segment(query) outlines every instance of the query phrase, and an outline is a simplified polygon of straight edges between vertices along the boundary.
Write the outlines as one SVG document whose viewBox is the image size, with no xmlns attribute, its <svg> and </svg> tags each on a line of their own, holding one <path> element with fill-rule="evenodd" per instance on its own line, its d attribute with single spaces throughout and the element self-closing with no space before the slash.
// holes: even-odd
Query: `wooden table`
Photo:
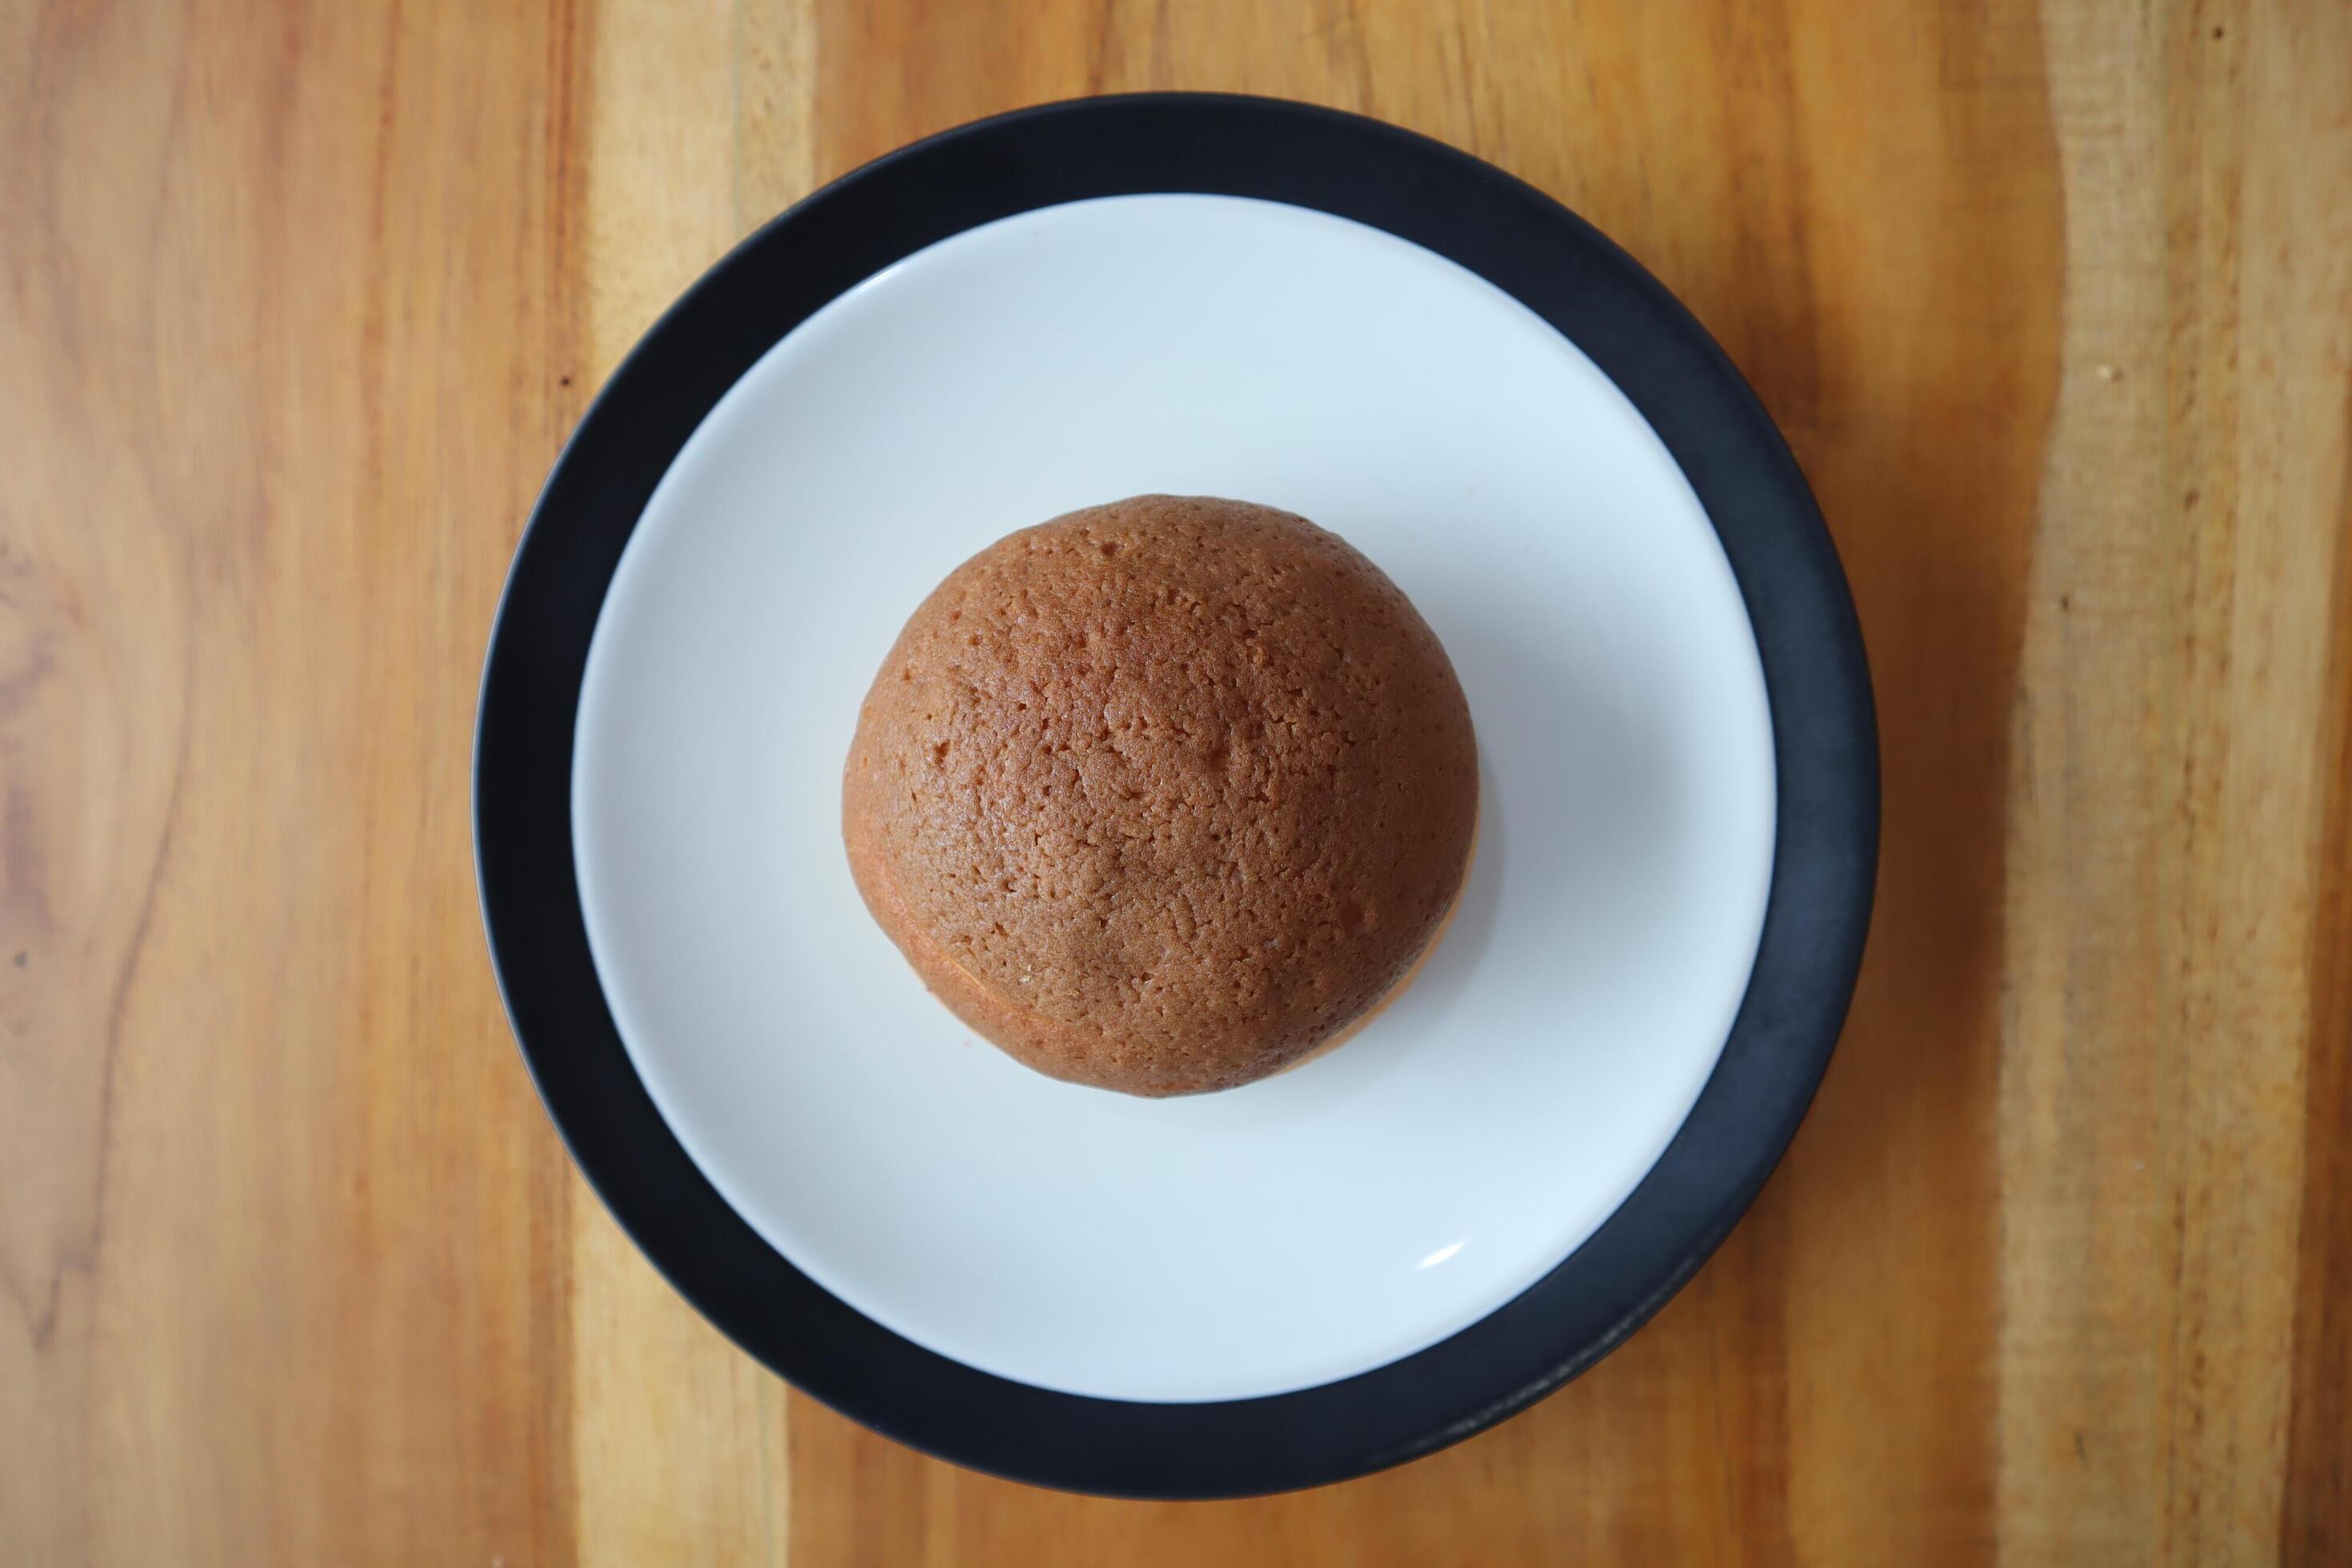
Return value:
<svg viewBox="0 0 2352 1568">
<path fill-rule="evenodd" d="M 2340 4 L 1656 5 L 1649 0 L 1040 0 L 992 11 L 944 0 L 4 1 L 0 28 L 0 1561 L 47 1563 L 1511 1563 L 2352 1562 L 2352 8 Z M 1301 1496 L 1198 1507 L 1071 1500 L 919 1458 L 786 1392 L 675 1300 L 588 1194 L 536 1104 L 498 1007 L 476 911 L 468 831 L 469 730 L 487 626 L 533 489 L 594 386 L 667 300 L 739 236 L 816 183 L 916 135 L 1003 107 L 1097 90 L 1178 86 L 1283 93 L 1370 111 L 1454 142 L 1552 191 L 1614 235 L 1686 300 L 1750 376 L 1805 461 L 1850 569 L 1871 647 L 1885 731 L 1885 842 L 1877 923 L 1852 1025 L 1811 1119 L 1757 1210 L 1687 1291 L 1605 1365 L 1517 1421 L 1403 1470 Z"/>
</svg>

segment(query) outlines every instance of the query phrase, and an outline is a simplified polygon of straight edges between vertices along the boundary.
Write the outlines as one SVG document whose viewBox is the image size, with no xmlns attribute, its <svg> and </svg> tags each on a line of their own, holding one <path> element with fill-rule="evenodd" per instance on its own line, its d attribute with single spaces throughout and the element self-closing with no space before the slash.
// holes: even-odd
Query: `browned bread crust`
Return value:
<svg viewBox="0 0 2352 1568">
<path fill-rule="evenodd" d="M 1448 912 L 1467 869 L 1476 815 L 1477 769 L 1470 713 L 1443 647 L 1400 590 L 1346 542 L 1290 513 L 1225 500 L 1146 496 L 1072 513 L 1003 538 L 954 571 L 911 616 L 866 697 L 845 774 L 844 828 L 852 870 L 870 910 L 934 993 L 972 1029 L 1039 1071 L 1136 1095 L 1169 1095 L 1233 1087 L 1281 1069 L 1360 1018 L 1411 971 Z"/>
</svg>

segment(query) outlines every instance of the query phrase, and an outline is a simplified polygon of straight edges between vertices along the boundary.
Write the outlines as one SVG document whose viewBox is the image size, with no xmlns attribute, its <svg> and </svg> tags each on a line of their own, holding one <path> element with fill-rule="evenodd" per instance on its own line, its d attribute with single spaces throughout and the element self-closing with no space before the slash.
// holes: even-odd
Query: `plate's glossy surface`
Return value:
<svg viewBox="0 0 2352 1568">
<path fill-rule="evenodd" d="M 898 263 L 796 328 L 704 420 L 648 504 L 605 599 L 582 696 L 573 782 L 575 859 L 597 971 L 639 1077 L 704 1173 L 767 1240 L 850 1305 L 936 1352 L 1040 1386 L 1126 1400 L 1213 1400 L 1280 1393 L 1372 1369 L 1472 1323 L 1548 1270 L 1604 1220 L 1664 1148 L 1713 1068 L 1746 984 L 1763 913 L 1773 828 L 1771 731 L 1752 633 L 1723 551 L 1682 473 L 1619 391 L 1544 321 L 1473 273 L 1381 231 L 1290 205 L 1165 194 L 1059 205 L 970 230 Z M 1055 1083 L 982 1046 L 924 990 L 859 904 L 840 847 L 839 779 L 859 700 L 906 615 L 952 565 L 1007 531 L 1080 505 L 1150 490 L 1238 496 L 1299 510 L 1355 542 L 1413 597 L 1453 654 L 1480 729 L 1483 838 L 1459 920 L 1412 989 L 1347 1047 L 1260 1085 L 1157 1103 Z"/>
<path fill-rule="evenodd" d="M 1425 1452 L 1520 1407 L 1606 1352 L 1688 1277 L 1752 1197 L 1796 1126 L 1836 1037 L 1866 929 L 1877 820 L 1874 742 L 1860 643 L 1835 559 L 1787 449 L 1721 354 L 1654 280 L 1556 204 L 1457 153 L 1369 121 L 1266 100 L 1155 96 L 1051 107 L 953 132 L 860 171 L 758 234 L 686 297 L 611 382 L 558 466 L 519 555 L 486 671 L 477 769 L 478 850 L 494 955 L 524 1052 L 583 1169 L 647 1252 L 720 1327 L 803 1386 L 884 1430 L 956 1459 L 1054 1485 L 1173 1497 L 1261 1490 L 1336 1479 Z M 1299 509 L 1350 534 L 1413 593 L 1461 664 L 1487 752 L 1486 839 L 1461 920 L 1421 984 L 1374 1031 L 1300 1073 L 1220 1100 L 1146 1106 L 1034 1080 L 983 1047 L 961 1047 L 857 910 L 835 847 L 832 783 L 856 696 L 903 614 L 961 553 L 1057 508 L 1147 488 L 1231 491 Z M 1290 1246 L 1379 1293 L 1320 1344 L 1233 1275 L 1312 1289 Z M 1286 1242 L 1278 1192 L 1221 1221 L 1244 1252 L 1215 1260 L 1206 1203 L 1230 1161 L 1300 1192 Z M 1412 1175 L 1361 1203 L 1298 1152 L 1376 1182 L 1374 1132 Z M 1226 238 L 1139 289 L 1156 254 L 1197 230 Z M 1148 1317 L 1169 1289 L 1223 1318 L 1202 1331 Z M 1119 383 L 1056 384 L 1105 357 L 1129 367 Z M 1086 265 L 1012 260 L 1060 241 Z M 1180 368 L 1130 391 L 1146 359 Z M 1752 900 L 1770 856 L 1760 944 Z M 1174 1221 L 1171 1246 L 1125 1240 Z"/>
</svg>

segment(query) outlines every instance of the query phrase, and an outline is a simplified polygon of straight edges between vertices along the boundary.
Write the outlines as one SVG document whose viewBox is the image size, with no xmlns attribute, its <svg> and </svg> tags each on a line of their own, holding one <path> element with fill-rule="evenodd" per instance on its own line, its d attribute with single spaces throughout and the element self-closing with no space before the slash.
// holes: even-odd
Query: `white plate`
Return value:
<svg viewBox="0 0 2352 1568">
<path fill-rule="evenodd" d="M 1218 1401 L 1307 1387 L 1387 1363 L 1476 1321 L 1550 1269 L 1607 1218 L 1664 1149 L 1716 1064 L 1754 961 L 1774 851 L 1774 749 L 1754 634 L 1716 533 L 1665 447 L 1613 384 L 1551 327 L 1478 276 L 1391 234 L 1297 206 L 1225 197 L 1156 195 L 1072 202 L 967 230 L 874 275 L 788 333 L 707 416 L 653 494 L 604 598 L 581 695 L 572 776 L 575 866 L 596 970 L 633 1063 L 664 1119 L 724 1199 L 793 1263 L 868 1318 L 969 1365 L 1052 1390 L 1152 1402 Z M 1296 510 L 1345 535 L 1400 583 L 1444 641 L 1468 693 L 1485 767 L 1479 856 L 1456 921 L 1412 990 L 1343 1048 L 1257 1086 L 1195 1099 L 1148 1102 L 1045 1079 L 976 1040 L 927 994 L 857 900 L 838 837 L 840 772 L 861 696 L 904 618 L 950 568 L 1001 534 L 1075 507 L 1151 490 L 1239 497 Z"/>
</svg>

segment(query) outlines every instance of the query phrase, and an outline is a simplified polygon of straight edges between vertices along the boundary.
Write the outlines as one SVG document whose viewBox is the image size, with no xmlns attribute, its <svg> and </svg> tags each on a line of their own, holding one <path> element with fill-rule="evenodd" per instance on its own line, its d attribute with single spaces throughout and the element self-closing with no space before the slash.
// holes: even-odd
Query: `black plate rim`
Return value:
<svg viewBox="0 0 2352 1568">
<path fill-rule="evenodd" d="M 1757 1196 L 1810 1106 L 1848 1010 L 1870 921 L 1878 843 L 1879 777 L 1874 710 L 1861 631 L 1835 550 L 1794 457 L 1741 374 L 1690 313 L 1626 253 L 1553 199 L 1466 153 L 1382 122 L 1284 100 L 1154 92 L 1042 104 L 953 129 L 895 152 L 825 186 L 754 233 L 705 274 L 646 334 L 594 399 L 557 460 L 523 533 L 489 636 L 475 735 L 476 869 L 492 963 L 510 1025 L 548 1113 L 605 1207 L 675 1289 L 737 1344 L 803 1391 L 886 1435 L 953 1462 L 1034 1484 L 1108 1495 L 1170 1499 L 1255 1495 L 1335 1481 L 1398 1464 L 1464 1438 L 1557 1389 L 1623 1342 L 1694 1274 Z M 614 567 L 653 485 L 716 399 L 793 324 L 887 262 L 994 217 L 1090 196 L 1161 192 L 1223 194 L 1287 202 L 1368 223 L 1447 256 L 1514 295 L 1583 350 L 1632 398 L 1685 470 L 1725 546 L 1757 635 L 1773 719 L 1779 799 L 1775 860 L 1759 954 L 1720 1062 L 1665 1153 L 1601 1229 L 1540 1280 L 1478 1322 L 1403 1360 L 1334 1383 L 1266 1398 L 1176 1405 L 1107 1400 L 1034 1388 L 952 1362 L 866 1319 L 794 1268 L 717 1194 L 655 1110 L 622 1047 L 590 958 L 571 858 L 570 749 L 587 647 Z"/>
</svg>

